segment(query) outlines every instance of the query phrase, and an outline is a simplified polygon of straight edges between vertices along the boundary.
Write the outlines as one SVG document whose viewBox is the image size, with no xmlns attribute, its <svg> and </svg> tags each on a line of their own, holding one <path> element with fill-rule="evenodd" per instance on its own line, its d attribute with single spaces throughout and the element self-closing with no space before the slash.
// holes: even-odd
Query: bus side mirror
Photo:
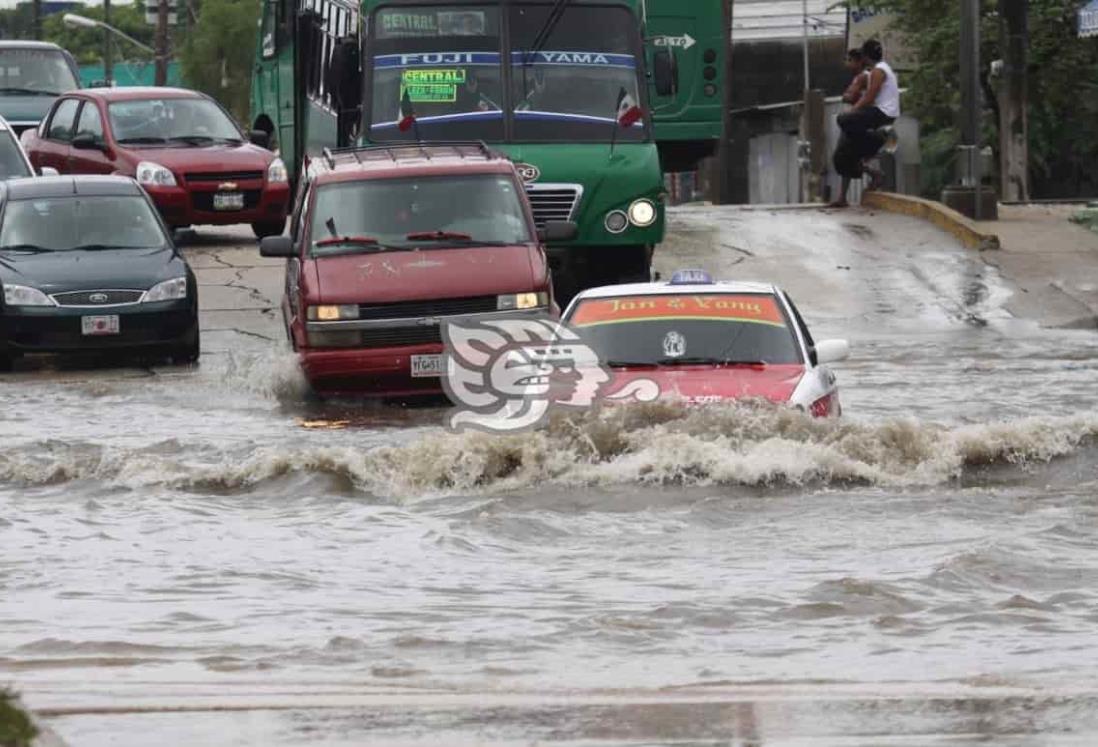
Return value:
<svg viewBox="0 0 1098 747">
<path fill-rule="evenodd" d="M 677 94 L 679 83 L 677 60 L 672 50 L 667 49 L 656 51 L 653 56 L 653 75 L 656 94 L 660 96 L 673 96 Z"/>
</svg>

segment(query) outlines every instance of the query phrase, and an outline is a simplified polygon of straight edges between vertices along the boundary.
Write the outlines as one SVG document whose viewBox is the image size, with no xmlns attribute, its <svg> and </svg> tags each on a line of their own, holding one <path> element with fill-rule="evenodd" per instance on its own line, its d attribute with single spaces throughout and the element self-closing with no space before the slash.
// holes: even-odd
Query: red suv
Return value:
<svg viewBox="0 0 1098 747">
<path fill-rule="evenodd" d="M 287 258 L 286 285 L 282 308 L 289 337 L 315 390 L 322 393 L 353 393 L 394 397 L 440 393 L 444 364 L 440 324 L 449 317 L 487 318 L 520 314 L 557 314 L 543 241 L 574 238 L 575 224 L 551 222 L 539 234 L 519 175 L 512 161 L 479 143 L 371 147 L 330 152 L 310 162 L 300 180 L 288 237 L 265 238 L 259 246 L 262 256 Z"/>
<path fill-rule="evenodd" d="M 246 142 L 243 132 L 221 106 L 211 98 L 193 91 L 169 88 L 104 88 L 73 91 L 60 97 L 37 129 L 23 132 L 22 142 L 35 168 L 51 167 L 63 174 L 120 174 L 134 177 L 150 195 L 168 225 L 175 228 L 196 224 L 250 224 L 258 237 L 279 235 L 284 228 L 290 189 L 284 162 L 263 146 L 264 133 L 252 134 L 258 144 Z"/>
</svg>

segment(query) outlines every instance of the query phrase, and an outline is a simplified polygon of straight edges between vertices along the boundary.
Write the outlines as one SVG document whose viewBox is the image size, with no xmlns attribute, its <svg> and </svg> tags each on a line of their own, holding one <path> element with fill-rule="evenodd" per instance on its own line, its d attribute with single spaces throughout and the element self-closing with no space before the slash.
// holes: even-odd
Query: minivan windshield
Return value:
<svg viewBox="0 0 1098 747">
<path fill-rule="evenodd" d="M 11 130 L 0 130 L 0 179 L 6 179 L 33 176 Z"/>
<path fill-rule="evenodd" d="M 120 143 L 134 142 L 141 143 L 171 142 L 200 144 L 207 141 L 242 141 L 241 132 L 220 106 L 205 98 L 153 98 L 147 99 L 118 101 L 110 104 L 108 108 L 111 125 L 115 139 Z"/>
<path fill-rule="evenodd" d="M 514 180 L 506 175 L 486 174 L 384 179 L 329 184 L 318 188 L 311 229 L 312 253 L 317 256 L 355 251 L 521 244 L 531 242 L 532 238 L 523 203 Z"/>
<path fill-rule="evenodd" d="M 595 298 L 580 301 L 567 321 L 607 365 L 749 364 L 798 364 L 803 362 L 795 335 L 775 296 L 770 294 L 696 293 Z"/>
<path fill-rule="evenodd" d="M 63 92 L 78 88 L 79 84 L 63 53 L 56 49 L 11 48 L 0 50 L 0 96 L 13 95 L 45 95 L 56 96 Z"/>
<path fill-rule="evenodd" d="M 77 196 L 9 201 L 4 210 L 0 232 L 0 251 L 55 252 L 83 249 L 139 249 L 164 247 L 168 242 L 158 220 L 146 200 L 138 195 L 128 196 Z"/>
</svg>

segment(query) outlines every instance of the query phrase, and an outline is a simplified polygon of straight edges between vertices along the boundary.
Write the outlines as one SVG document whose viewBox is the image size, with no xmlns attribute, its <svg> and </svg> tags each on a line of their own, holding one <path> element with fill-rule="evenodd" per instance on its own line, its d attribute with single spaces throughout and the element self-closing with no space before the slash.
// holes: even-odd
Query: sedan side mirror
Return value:
<svg viewBox="0 0 1098 747">
<path fill-rule="evenodd" d="M 76 135 L 72 140 L 71 145 L 74 149 L 83 150 L 100 150 L 104 147 L 102 140 L 88 133 Z"/>
<path fill-rule="evenodd" d="M 672 50 L 661 50 L 654 53 L 653 58 L 653 75 L 655 90 L 658 96 L 673 96 L 677 94 L 679 85 L 679 78 L 677 60 Z"/>
<path fill-rule="evenodd" d="M 844 360 L 849 356 L 850 348 L 848 341 L 840 339 L 830 339 L 817 342 L 815 348 L 816 357 L 818 365 L 837 362 Z"/>
<path fill-rule="evenodd" d="M 552 243 L 570 241 L 575 239 L 578 234 L 578 227 L 576 223 L 569 221 L 548 221 L 543 228 L 538 230 L 538 239 L 544 243 Z"/>
<path fill-rule="evenodd" d="M 260 255 L 264 257 L 277 257 L 290 258 L 296 256 L 296 252 L 291 238 L 284 236 L 274 236 L 261 239 L 259 247 Z"/>
<path fill-rule="evenodd" d="M 249 131 L 249 141 L 253 144 L 264 149 L 268 149 L 270 144 L 270 134 L 263 130 L 257 130 L 259 129 Z"/>
<path fill-rule="evenodd" d="M 44 177 L 49 176 L 59 176 L 60 172 L 56 168 L 48 166 L 44 166 L 39 169 L 39 175 Z"/>
</svg>

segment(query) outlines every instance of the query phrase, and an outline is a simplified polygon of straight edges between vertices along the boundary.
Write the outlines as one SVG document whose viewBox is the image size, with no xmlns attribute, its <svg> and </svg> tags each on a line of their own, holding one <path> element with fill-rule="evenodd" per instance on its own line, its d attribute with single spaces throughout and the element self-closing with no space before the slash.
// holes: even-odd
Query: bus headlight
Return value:
<svg viewBox="0 0 1098 747">
<path fill-rule="evenodd" d="M 648 227 L 654 223 L 657 215 L 657 211 L 654 203 L 650 200 L 643 198 L 635 201 L 630 205 L 628 213 L 629 220 L 636 226 L 641 227 Z"/>
<path fill-rule="evenodd" d="M 625 212 L 619 210 L 615 210 L 608 213 L 605 218 L 604 224 L 607 231 L 614 234 L 618 234 L 624 231 L 628 226 L 629 220 Z"/>
</svg>

